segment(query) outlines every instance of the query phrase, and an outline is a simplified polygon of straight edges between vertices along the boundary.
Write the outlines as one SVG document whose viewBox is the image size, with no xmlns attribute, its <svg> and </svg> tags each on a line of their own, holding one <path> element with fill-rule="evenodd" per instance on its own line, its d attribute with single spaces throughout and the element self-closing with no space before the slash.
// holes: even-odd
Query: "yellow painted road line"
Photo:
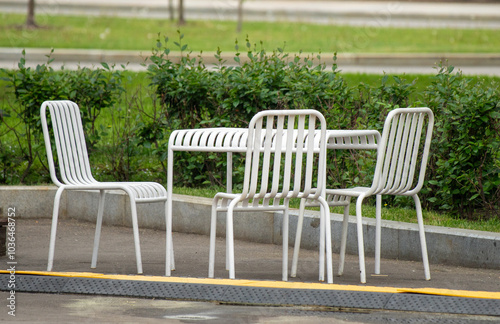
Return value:
<svg viewBox="0 0 500 324">
<path fill-rule="evenodd" d="M 473 291 L 430 288 L 409 288 L 383 287 L 360 285 L 344 285 L 320 283 L 291 282 L 277 281 L 250 280 L 234 279 L 219 279 L 199 278 L 177 277 L 152 276 L 136 275 L 115 275 L 85 272 L 58 272 L 36 271 L 16 271 L 16 274 L 45 276 L 68 277 L 102 279 L 155 282 L 196 284 L 219 285 L 238 286 L 268 288 L 293 289 L 327 290 L 369 292 L 392 293 L 409 293 L 474 298 L 500 299 L 500 292 Z M 0 273 L 11 273 L 8 271 L 0 270 Z"/>
<path fill-rule="evenodd" d="M 403 293 L 409 293 L 424 294 L 446 296 L 458 297 L 473 298 L 498 299 L 500 299 L 500 292 L 475 291 L 459 290 L 444 289 L 430 288 L 399 288 L 398 290 Z"/>
</svg>

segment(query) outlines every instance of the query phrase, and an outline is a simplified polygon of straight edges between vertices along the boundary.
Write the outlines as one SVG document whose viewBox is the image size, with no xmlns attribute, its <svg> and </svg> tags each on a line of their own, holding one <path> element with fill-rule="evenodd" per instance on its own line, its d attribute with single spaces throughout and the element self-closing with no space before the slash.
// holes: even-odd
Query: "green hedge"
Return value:
<svg viewBox="0 0 500 324">
<path fill-rule="evenodd" d="M 500 203 L 500 98 L 498 86 L 464 76 L 452 67 L 439 65 L 431 83 L 422 91 L 416 91 L 415 80 L 408 81 L 403 77 L 383 75 L 378 85 L 357 84 L 349 86 L 335 66 L 330 69 L 322 62 L 320 55 L 290 55 L 280 48 L 268 53 L 261 46 L 246 41 L 243 55 L 237 42 L 234 62 L 224 62 L 220 50 L 214 55 L 219 64 L 207 67 L 200 55 L 193 55 L 182 42 L 184 38 L 179 33 L 179 40 L 171 44 L 181 55 L 180 60 L 171 59 L 172 54 L 169 38 L 158 40 L 147 67 L 149 86 L 124 93 L 123 82 L 125 73 L 103 64 L 103 68 L 53 71 L 48 62 L 33 69 L 26 68 L 22 58 L 19 71 L 3 71 L 7 76 L 4 80 L 13 87 L 17 102 L 4 102 L 0 109 L 0 136 L 12 139 L 0 141 L 0 183 L 45 182 L 50 178 L 44 165 L 45 155 L 40 145 L 38 111 L 42 101 L 50 99 L 74 99 L 81 106 L 93 154 L 99 156 L 98 171 L 103 177 L 125 180 L 154 180 L 164 182 L 168 136 L 172 130 L 183 128 L 214 127 L 245 127 L 255 113 L 264 109 L 317 109 L 325 115 L 329 128 L 338 129 L 368 128 L 381 130 L 388 111 L 397 107 L 428 106 L 435 112 L 436 122 L 426 183 L 420 195 L 426 208 L 441 210 L 464 217 L 498 216 Z M 181 169 L 175 186 L 224 186 L 225 155 L 178 153 L 174 170 Z M 328 182 L 333 186 L 368 185 L 374 166 L 374 152 L 356 151 L 329 151 Z M 234 157 L 234 183 L 240 183 L 243 175 L 243 158 Z M 388 199 L 391 204 L 401 205 L 412 204 L 407 199 Z M 36 169 L 32 166 L 37 158 L 40 164 Z M 31 158 L 29 165 L 19 162 Z M 112 163 L 103 163 L 108 158 Z M 97 123 L 98 118 L 106 122 Z M 101 124 L 109 125 L 100 129 Z"/>
<path fill-rule="evenodd" d="M 15 95 L 16 101 L 0 111 L 0 118 L 3 134 L 8 132 L 16 139 L 17 149 L 13 153 L 11 144 L 4 140 L 0 141 L 0 162 L 2 166 L 3 175 L 0 179 L 0 183 L 11 183 L 16 181 L 15 176 L 11 172 L 22 172 L 18 177 L 20 183 L 39 180 L 48 178 L 46 174 L 39 175 L 39 170 L 31 170 L 35 163 L 40 163 L 45 172 L 49 169 L 43 164 L 46 159 L 43 149 L 43 138 L 40 121 L 40 107 L 44 100 L 65 99 L 77 101 L 82 111 L 82 118 L 87 136 L 88 148 L 92 151 L 105 131 L 97 127 L 96 122 L 102 110 L 114 106 L 120 98 L 123 92 L 121 71 L 112 70 L 107 64 L 103 63 L 103 68 L 92 69 L 86 68 L 79 68 L 75 71 L 55 71 L 50 67 L 52 50 L 46 64 L 37 65 L 35 69 L 26 66 L 24 49 L 17 70 L 1 70 L 5 76 L 1 79 L 7 82 Z M 5 120 L 8 116 L 17 118 L 9 121 Z"/>
</svg>

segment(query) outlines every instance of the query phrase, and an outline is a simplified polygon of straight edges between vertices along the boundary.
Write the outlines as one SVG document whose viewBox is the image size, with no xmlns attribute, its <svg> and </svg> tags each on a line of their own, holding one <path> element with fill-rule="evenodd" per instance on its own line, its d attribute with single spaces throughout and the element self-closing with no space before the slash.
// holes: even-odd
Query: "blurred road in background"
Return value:
<svg viewBox="0 0 500 324">
<path fill-rule="evenodd" d="M 471 28 L 500 29 L 500 1 L 480 2 L 421 2 L 399 1 L 345 1 L 255 0 L 245 0 L 243 4 L 243 21 L 287 21 L 364 26 L 368 29 L 377 27 L 450 28 Z M 465 74 L 500 76 L 500 53 L 486 54 L 450 54 L 446 53 L 428 54 L 361 54 L 339 53 L 337 63 L 340 70 L 346 72 L 399 74 L 406 73 L 419 73 L 434 74 L 436 64 L 442 61 L 457 67 Z M 36 14 L 59 15 L 92 15 L 134 17 L 157 19 L 169 19 L 172 10 L 176 17 L 178 0 L 150 0 L 146 1 L 132 0 L 36 0 Z M 128 63 L 128 70 L 144 70 L 140 63 L 150 54 L 137 51 L 67 50 L 57 49 L 53 56 L 55 65 L 60 64 L 72 69 L 78 66 L 95 66 L 102 62 L 121 64 Z M 216 0 L 212 1 L 192 0 L 184 0 L 184 15 L 186 20 L 205 19 L 237 20 L 238 0 Z M 16 48 L 0 48 L 0 67 L 9 68 L 16 68 L 22 49 Z M 0 0 L 0 12 L 27 13 L 27 0 Z M 45 62 L 49 49 L 30 49 L 27 54 L 28 63 L 35 65 Z M 208 61 L 213 58 L 211 54 L 207 54 Z M 174 8 L 168 7 L 171 2 Z"/>
<path fill-rule="evenodd" d="M 362 1 L 352 0 L 336 1 L 322 0 L 318 1 L 282 0 L 244 0 L 243 5 L 243 12 L 244 20 L 276 21 L 291 21 L 310 22 L 328 24 L 340 24 L 385 27 L 389 26 L 422 27 L 498 28 L 500 28 L 500 2 L 479 3 L 457 2 Z M 146 17 L 158 19 L 168 19 L 170 15 L 170 2 L 175 12 L 179 0 L 150 0 L 146 1 L 132 0 L 36 0 L 36 12 L 45 14 L 102 15 Z M 238 0 L 183 0 L 186 19 L 204 19 L 237 20 Z M 14 12 L 23 13 L 27 12 L 27 0 L 0 0 L 0 7 L 2 12 Z"/>
</svg>

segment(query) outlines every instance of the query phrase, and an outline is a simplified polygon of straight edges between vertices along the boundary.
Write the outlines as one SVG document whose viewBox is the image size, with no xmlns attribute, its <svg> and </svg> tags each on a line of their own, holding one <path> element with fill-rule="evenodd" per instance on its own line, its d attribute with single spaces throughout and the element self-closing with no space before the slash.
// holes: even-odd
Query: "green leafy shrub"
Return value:
<svg viewBox="0 0 500 324">
<path fill-rule="evenodd" d="M 50 66 L 53 49 L 47 57 L 47 63 L 38 65 L 34 68 L 26 66 L 24 49 L 17 70 L 8 70 L 2 69 L 2 73 L 7 76 L 1 79 L 7 81 L 14 93 L 17 103 L 10 105 L 5 112 L 11 116 L 17 116 L 13 124 L 8 123 L 5 117 L 3 122 L 17 140 L 18 149 L 22 163 L 26 167 L 19 177 L 19 182 L 23 183 L 31 176 L 36 178 L 37 174 L 32 172 L 32 168 L 35 163 L 39 163 L 44 172 L 47 176 L 46 158 L 44 152 L 43 139 L 40 120 L 40 107 L 45 100 L 55 100 L 68 99 L 77 102 L 82 109 L 82 117 L 89 144 L 89 149 L 93 149 L 100 137 L 100 132 L 95 126 L 95 121 L 103 109 L 113 106 L 121 96 L 123 92 L 121 73 L 110 68 L 107 64 L 103 64 L 104 69 L 79 68 L 75 71 L 64 70 L 56 71 Z"/>
<path fill-rule="evenodd" d="M 161 99 L 173 93 L 180 93 L 196 98 L 197 107 L 187 104 L 183 106 L 180 97 L 173 111 L 176 117 L 184 110 L 191 124 L 178 120 L 178 126 L 189 127 L 217 127 L 221 126 L 244 127 L 256 112 L 266 109 L 296 109 L 309 108 L 319 110 L 326 116 L 329 128 L 339 129 L 368 128 L 381 131 L 388 111 L 398 107 L 425 106 L 432 108 L 436 116 L 436 125 L 427 183 L 421 193 L 427 206 L 452 212 L 465 217 L 471 215 L 479 209 L 491 213 L 498 212 L 500 197 L 499 162 L 498 89 L 494 86 L 483 84 L 473 84 L 470 78 L 451 74 L 453 67 L 442 68 L 423 94 L 414 94 L 416 80 L 408 81 L 401 77 L 384 75 L 377 86 L 362 84 L 348 86 L 336 70 L 336 66 L 329 72 L 322 63 L 319 55 L 313 58 L 296 55 L 292 58 L 280 48 L 270 53 L 251 45 L 247 39 L 245 61 L 237 51 L 234 60 L 237 65 L 230 67 L 222 63 L 220 50 L 216 55 L 220 65 L 209 73 L 201 61 L 182 57 L 179 64 L 173 64 L 167 59 L 161 62 L 171 76 L 171 80 L 191 80 L 190 91 L 194 89 L 197 94 L 188 94 L 186 89 L 178 89 L 187 83 L 171 83 L 167 86 L 156 63 L 149 67 L 154 85 L 160 79 L 165 86 L 157 93 Z M 328 182 L 334 186 L 366 185 L 371 183 L 375 158 L 375 153 L 368 151 L 338 151 L 329 153 Z M 186 154 L 178 160 L 181 165 L 190 165 L 180 185 L 221 184 L 221 176 L 213 175 L 213 170 L 223 170 L 225 162 L 215 155 L 201 155 Z M 400 205 L 413 204 L 406 199 L 389 199 L 392 204 Z M 203 82 L 186 73 L 185 66 L 190 73 L 196 72 Z M 158 53 L 170 53 L 159 44 Z M 172 114 L 169 110 L 170 105 L 164 106 L 166 115 Z M 242 165 L 240 160 L 234 162 L 238 169 Z M 207 174 L 211 174 L 212 180 L 207 180 Z M 181 52 L 188 47 L 182 44 Z"/>
<path fill-rule="evenodd" d="M 49 65 L 51 61 L 49 54 L 47 64 L 38 65 L 33 69 L 26 66 L 25 55 L 24 49 L 17 70 L 8 71 L 2 70 L 8 76 L 3 79 L 8 81 L 12 88 L 19 105 L 11 106 L 7 113 L 12 116 L 16 116 L 19 124 L 9 124 L 5 118 L 4 122 L 7 127 L 15 136 L 18 145 L 19 159 L 16 163 L 20 163 L 24 165 L 24 170 L 19 177 L 19 182 L 24 182 L 29 175 L 34 164 L 37 161 L 43 165 L 44 164 L 43 145 L 43 137 L 40 124 L 40 106 L 43 101 L 58 98 L 66 98 L 67 91 L 67 84 L 64 80 L 64 74 L 56 73 Z"/>
<path fill-rule="evenodd" d="M 429 175 L 428 179 L 432 190 L 429 194 L 429 200 L 433 207 L 466 217 L 472 217 L 480 210 L 485 215 L 498 214 L 500 199 L 500 96 L 497 85 L 486 85 L 481 82 L 473 83 L 471 79 L 465 77 L 459 72 L 453 73 L 454 68 L 441 66 L 431 85 L 425 92 L 425 101 L 434 112 L 436 116 Z"/>
<path fill-rule="evenodd" d="M 85 67 L 79 68 L 75 71 L 68 71 L 64 74 L 66 78 L 68 93 L 62 96 L 66 95 L 68 99 L 77 102 L 82 112 L 82 120 L 86 133 L 86 137 L 92 149 L 100 139 L 103 130 L 96 127 L 96 120 L 104 109 L 114 107 L 120 99 L 125 90 L 122 85 L 123 80 L 122 71 L 114 69 L 106 63 L 102 63 L 102 68 L 96 68 L 92 69 Z"/>
<path fill-rule="evenodd" d="M 377 85 L 358 83 L 349 86 L 335 65 L 329 71 L 319 55 L 304 56 L 300 53 L 290 57 L 281 47 L 269 53 L 246 40 L 244 54 L 240 53 L 237 42 L 234 62 L 225 62 L 219 49 L 215 55 L 216 65 L 207 69 L 201 55 L 192 56 L 179 31 L 179 40 L 173 43 L 176 53 L 171 52 L 169 39 L 158 40 L 147 68 L 149 87 L 132 94 L 123 93 L 122 74 L 106 66 L 98 71 L 83 68 L 73 72 L 51 70 L 49 62 L 34 69 L 27 68 L 23 57 L 16 71 L 3 71 L 19 103 L 0 107 L 0 136 L 14 138 L 18 147 L 2 140 L 0 144 L 0 183 L 22 182 L 28 175 L 12 176 L 11 171 L 25 168 L 39 156 L 40 137 L 34 136 L 39 130 L 38 110 L 42 101 L 49 99 L 73 99 L 81 105 L 86 127 L 97 154 L 101 156 L 100 173 L 103 177 L 122 180 L 146 180 L 165 181 L 169 134 L 175 129 L 213 127 L 245 127 L 254 114 L 264 109 L 316 109 L 324 114 L 330 129 L 376 129 L 381 131 L 388 112 L 396 107 L 427 106 L 433 110 L 436 120 L 426 182 L 420 194 L 425 207 L 471 218 L 498 215 L 500 206 L 500 97 L 498 86 L 455 73 L 453 67 L 438 66 L 438 72 L 424 91 L 415 91 L 416 80 L 407 81 L 403 76 L 383 76 Z M 198 154 L 177 152 L 174 169 L 177 186 L 199 187 L 204 186 L 218 187 L 224 185 L 226 159 L 216 153 Z M 374 151 L 328 151 L 328 184 L 334 187 L 370 185 L 376 156 Z M 242 183 L 244 158 L 234 155 L 234 183 Z M 414 203 L 401 199 L 384 199 L 392 205 L 406 206 Z M 42 168 L 36 179 L 48 179 L 48 172 Z M 107 126 L 99 128 L 104 114 Z"/>
<path fill-rule="evenodd" d="M 253 116 L 259 111 L 267 109 L 293 109 L 308 108 L 331 112 L 329 122 L 338 127 L 342 109 L 341 103 L 346 101 L 343 96 L 347 87 L 343 81 L 336 76 L 335 65 L 331 72 L 327 72 L 325 64 L 320 63 L 321 57 L 302 57 L 295 55 L 292 60 L 281 47 L 269 53 L 246 40 L 246 58 L 242 59 L 237 41 L 233 66 L 228 66 L 222 60 L 220 50 L 214 55 L 219 64 L 213 69 L 207 69 L 201 58 L 191 58 L 191 52 L 187 52 L 187 45 L 181 43 L 183 36 L 179 31 L 179 42 L 173 42 L 181 56 L 175 63 L 170 59 L 171 51 L 168 38 L 158 42 L 150 59 L 152 63 L 147 67 L 152 86 L 162 107 L 162 113 L 153 120 L 142 123 L 138 135 L 145 146 L 157 145 L 161 141 L 165 142 L 165 133 L 179 128 L 218 127 L 245 127 Z M 176 153 L 177 166 L 188 166 L 177 179 L 182 179 L 178 185 L 197 186 L 205 184 L 216 185 L 223 185 L 222 174 L 213 170 L 225 170 L 226 160 L 216 154 Z M 243 170 L 243 159 L 235 159 L 234 164 L 236 170 Z M 164 149 L 155 151 L 162 161 L 166 156 L 166 145 Z M 241 174 L 236 171 L 234 176 L 236 184 Z"/>
</svg>

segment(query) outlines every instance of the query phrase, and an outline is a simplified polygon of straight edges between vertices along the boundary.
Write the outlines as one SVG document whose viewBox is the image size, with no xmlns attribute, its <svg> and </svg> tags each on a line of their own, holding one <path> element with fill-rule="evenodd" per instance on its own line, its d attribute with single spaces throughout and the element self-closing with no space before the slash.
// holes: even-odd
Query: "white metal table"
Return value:
<svg viewBox="0 0 500 324">
<path fill-rule="evenodd" d="M 174 154 L 175 151 L 203 152 L 218 152 L 227 154 L 226 184 L 228 192 L 232 192 L 232 157 L 233 153 L 246 153 L 247 145 L 248 128 L 201 128 L 195 129 L 176 130 L 170 134 L 168 149 L 167 184 L 167 196 L 166 229 L 167 233 L 166 242 L 166 276 L 171 276 L 171 270 L 175 268 L 172 237 L 172 197 Z M 375 130 L 327 130 L 327 149 L 376 149 L 380 139 L 380 133 Z"/>
</svg>

